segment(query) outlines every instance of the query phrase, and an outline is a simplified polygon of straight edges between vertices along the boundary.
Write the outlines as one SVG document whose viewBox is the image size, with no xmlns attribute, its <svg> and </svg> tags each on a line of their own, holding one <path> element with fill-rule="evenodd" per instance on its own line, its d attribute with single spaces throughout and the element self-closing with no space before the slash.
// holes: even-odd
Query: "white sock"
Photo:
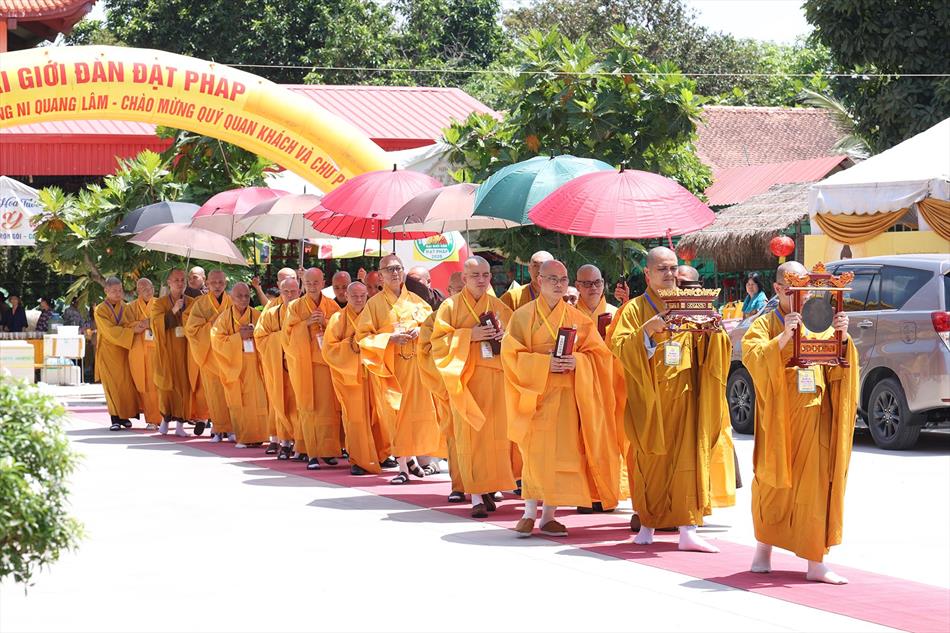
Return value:
<svg viewBox="0 0 950 633">
<path fill-rule="evenodd" d="M 283 447 L 291 447 L 292 445 L 292 441 L 288 440 L 283 440 L 285 441 L 281 441 L 280 444 Z"/>
<path fill-rule="evenodd" d="M 524 513 L 522 518 L 525 519 L 536 520 L 537 514 L 538 500 L 528 499 L 524 501 L 525 505 Z"/>
<path fill-rule="evenodd" d="M 543 504 L 540 523 L 541 527 L 545 525 L 550 521 L 554 520 L 557 507 L 549 504 Z"/>
<path fill-rule="evenodd" d="M 472 494 L 471 496 L 472 506 L 473 508 L 479 504 L 483 504 L 482 496 L 479 494 Z"/>
<path fill-rule="evenodd" d="M 761 542 L 757 542 L 756 548 L 750 570 L 755 573 L 767 573 L 771 571 L 771 560 L 772 546 Z"/>
<path fill-rule="evenodd" d="M 398 467 L 399 472 L 403 472 L 407 473 L 409 472 L 408 463 L 409 458 L 405 457 L 397 457 L 396 459 Z"/>
<path fill-rule="evenodd" d="M 654 532 L 654 528 L 640 525 L 641 526 L 634 540 L 634 543 L 642 545 L 648 545 L 653 543 Z"/>
</svg>

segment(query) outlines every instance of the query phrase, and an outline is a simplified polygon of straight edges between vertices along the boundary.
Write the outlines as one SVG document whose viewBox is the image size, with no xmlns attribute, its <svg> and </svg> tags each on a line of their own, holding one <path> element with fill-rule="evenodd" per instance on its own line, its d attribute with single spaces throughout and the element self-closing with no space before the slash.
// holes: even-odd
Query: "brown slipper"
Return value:
<svg viewBox="0 0 950 633">
<path fill-rule="evenodd" d="M 473 518 L 488 518 L 488 513 L 485 504 L 480 503 L 472 507 L 471 516 Z"/>
<path fill-rule="evenodd" d="M 523 518 L 519 520 L 514 529 L 518 538 L 525 538 L 530 537 L 533 531 L 535 520 Z"/>
<path fill-rule="evenodd" d="M 557 537 L 564 537 L 568 536 L 568 532 L 566 526 L 555 520 L 552 520 L 541 526 L 540 530 L 539 530 L 542 535 Z"/>
<path fill-rule="evenodd" d="M 641 522 L 640 518 L 638 514 L 632 514 L 630 521 L 630 530 L 633 532 L 638 532 L 641 527 Z"/>
<path fill-rule="evenodd" d="M 496 504 L 491 494 L 482 494 L 481 497 L 483 504 L 488 512 L 495 512 L 497 508 Z"/>
</svg>

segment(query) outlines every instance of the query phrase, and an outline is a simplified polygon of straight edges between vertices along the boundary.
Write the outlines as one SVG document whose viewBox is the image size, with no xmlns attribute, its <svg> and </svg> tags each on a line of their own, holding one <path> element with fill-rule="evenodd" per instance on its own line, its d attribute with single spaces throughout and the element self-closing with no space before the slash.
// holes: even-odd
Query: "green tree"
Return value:
<svg viewBox="0 0 950 633">
<path fill-rule="evenodd" d="M 555 31 L 531 33 L 516 44 L 517 53 L 524 61 L 504 84 L 513 105 L 503 120 L 477 114 L 445 131 L 445 138 L 453 147 L 453 160 L 461 166 L 457 179 L 480 182 L 502 167 L 541 154 L 570 154 L 593 157 L 618 165 L 660 173 L 675 179 L 693 192 L 700 193 L 710 184 L 710 172 L 697 158 L 693 145 L 701 101 L 694 93 L 695 84 L 669 64 L 655 65 L 638 52 L 632 33 L 619 26 L 611 28 L 612 45 L 600 54 L 594 51 L 582 36 L 577 42 Z M 616 279 L 624 270 L 626 259 L 618 255 L 637 250 L 633 244 L 619 245 L 599 240 L 571 239 L 532 226 L 505 232 L 484 232 L 478 237 L 482 244 L 498 248 L 525 262 L 533 249 L 550 245 L 572 266 L 588 262 L 601 262 L 607 275 Z"/>
<path fill-rule="evenodd" d="M 917 74 L 950 74 L 950 43 L 947 38 L 950 27 L 950 3 L 927 0 L 839 0 L 832 2 L 821 0 L 806 0 L 804 4 L 807 19 L 815 28 L 815 37 L 830 49 L 836 63 L 854 73 L 854 77 L 843 77 L 835 81 L 833 88 L 856 117 L 859 132 L 870 140 L 873 150 L 882 151 L 920 132 L 950 116 L 950 78 L 911 76 Z M 893 76 L 872 76 L 881 73 Z"/>
<path fill-rule="evenodd" d="M 41 394 L 37 388 L 16 380 L 0 377 L 0 509 L 0 580 L 10 576 L 15 582 L 28 584 L 37 570 L 56 561 L 62 553 L 76 547 L 82 535 L 82 526 L 67 514 L 68 491 L 67 482 L 77 465 L 78 457 L 71 449 L 63 429 L 64 411 L 51 397 Z"/>
</svg>

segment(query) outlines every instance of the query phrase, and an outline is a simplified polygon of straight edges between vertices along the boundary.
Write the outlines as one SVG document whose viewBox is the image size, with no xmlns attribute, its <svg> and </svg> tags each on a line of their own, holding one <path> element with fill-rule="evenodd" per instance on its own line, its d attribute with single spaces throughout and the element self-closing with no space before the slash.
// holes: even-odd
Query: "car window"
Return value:
<svg viewBox="0 0 950 633">
<path fill-rule="evenodd" d="M 944 298 L 945 310 L 950 311 L 950 273 L 944 275 L 943 279 L 944 287 Z"/>
<path fill-rule="evenodd" d="M 862 311 L 868 309 L 867 304 L 868 295 L 873 282 L 877 276 L 874 272 L 867 273 L 857 273 L 850 284 L 851 290 L 844 293 L 844 307 L 845 311 Z"/>
<path fill-rule="evenodd" d="M 884 308 L 880 299 L 880 290 L 881 274 L 874 274 L 869 286 L 868 294 L 866 300 L 866 310 L 879 310 Z"/>
<path fill-rule="evenodd" d="M 911 268 L 887 265 L 883 269 L 882 274 L 880 295 L 881 299 L 881 309 L 899 309 L 932 277 L 933 273 L 929 271 Z"/>
</svg>

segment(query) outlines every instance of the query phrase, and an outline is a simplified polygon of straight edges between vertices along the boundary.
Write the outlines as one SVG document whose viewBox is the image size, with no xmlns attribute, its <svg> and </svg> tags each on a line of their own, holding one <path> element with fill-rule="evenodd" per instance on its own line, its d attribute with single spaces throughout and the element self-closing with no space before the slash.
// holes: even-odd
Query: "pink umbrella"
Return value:
<svg viewBox="0 0 950 633">
<path fill-rule="evenodd" d="M 183 256 L 190 260 L 192 258 L 247 266 L 246 258 L 227 237 L 218 233 L 184 224 L 159 224 L 144 230 L 127 241 L 148 250 L 169 253 Z"/>
<path fill-rule="evenodd" d="M 715 218 L 713 211 L 695 196 L 671 179 L 652 173 L 622 168 L 618 171 L 599 171 L 580 176 L 568 182 L 546 197 L 529 212 L 528 217 L 538 226 L 568 235 L 618 239 L 655 237 L 679 235 L 699 230 L 711 224 Z"/>
<path fill-rule="evenodd" d="M 287 195 L 285 191 L 271 189 L 266 187 L 249 187 L 224 191 L 213 196 L 199 208 L 192 221 L 193 226 L 205 229 L 219 233 L 233 240 L 248 232 L 245 226 L 237 221 L 251 209 L 260 203 Z"/>
<path fill-rule="evenodd" d="M 383 227 L 385 220 L 372 218 L 362 218 L 331 212 L 322 207 L 305 215 L 306 219 L 311 221 L 315 231 L 323 234 L 344 237 L 380 240 L 413 240 L 436 235 L 438 232 L 421 230 L 411 231 L 390 230 Z"/>
<path fill-rule="evenodd" d="M 417 172 L 397 169 L 394 165 L 392 170 L 383 170 L 364 173 L 347 181 L 323 198 L 321 207 L 345 218 L 316 217 L 314 226 L 318 231 L 344 237 L 360 237 L 372 239 L 418 239 L 413 237 L 402 238 L 383 229 L 383 225 L 408 201 L 421 192 L 442 187 L 441 183 L 427 175 Z M 419 236 L 424 237 L 434 233 L 420 231 Z"/>
</svg>

